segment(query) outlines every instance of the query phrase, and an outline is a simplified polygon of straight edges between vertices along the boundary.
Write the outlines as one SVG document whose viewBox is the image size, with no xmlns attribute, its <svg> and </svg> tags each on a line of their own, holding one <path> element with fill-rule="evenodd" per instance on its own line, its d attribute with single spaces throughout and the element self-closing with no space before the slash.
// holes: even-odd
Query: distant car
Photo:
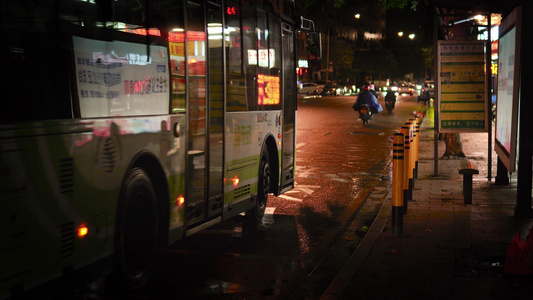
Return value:
<svg viewBox="0 0 533 300">
<path fill-rule="evenodd" d="M 432 81 L 426 81 L 423 85 L 417 102 L 423 101 L 424 102 L 429 102 L 430 98 L 434 98 L 434 82 Z"/>
<path fill-rule="evenodd" d="M 318 88 L 318 93 L 321 94 L 323 89 L 327 83 L 326 81 L 315 81 L 312 83 L 316 83 Z"/>
<path fill-rule="evenodd" d="M 425 82 L 422 87 L 421 92 L 422 94 L 427 93 L 429 93 L 430 98 L 434 98 L 434 82 L 432 81 L 425 81 Z"/>
<path fill-rule="evenodd" d="M 414 92 L 413 88 L 407 84 L 405 83 L 401 83 L 398 87 L 398 93 L 401 94 L 408 94 L 412 96 Z"/>
<path fill-rule="evenodd" d="M 318 94 L 318 86 L 316 83 L 306 82 L 305 83 L 301 83 L 299 86 L 298 93 L 301 94 Z"/>
<path fill-rule="evenodd" d="M 320 94 L 324 96 L 331 95 L 337 96 L 336 89 L 337 91 L 337 85 L 333 83 L 330 82 L 326 84 L 322 90 L 322 91 Z"/>
</svg>

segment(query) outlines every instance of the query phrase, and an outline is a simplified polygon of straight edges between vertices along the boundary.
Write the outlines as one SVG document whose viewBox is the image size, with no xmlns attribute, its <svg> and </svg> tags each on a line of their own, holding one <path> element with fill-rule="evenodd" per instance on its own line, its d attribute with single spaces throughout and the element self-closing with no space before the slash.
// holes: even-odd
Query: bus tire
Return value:
<svg viewBox="0 0 533 300">
<path fill-rule="evenodd" d="M 253 214 L 252 215 L 256 223 L 260 223 L 265 213 L 268 197 L 269 192 L 270 194 L 270 189 L 272 177 L 270 164 L 268 152 L 264 147 L 261 154 L 261 158 L 258 176 L 258 186 L 256 204 L 253 210 Z"/>
<path fill-rule="evenodd" d="M 120 202 L 117 213 L 116 231 L 115 238 L 115 260 L 116 266 L 121 283 L 129 290 L 134 291 L 142 290 L 147 284 L 154 273 L 156 256 L 158 247 L 158 225 L 156 195 L 151 180 L 143 169 L 139 168 L 134 168 L 129 173 L 126 179 L 122 190 Z"/>
<path fill-rule="evenodd" d="M 263 229 L 262 224 L 262 220 L 265 213 L 268 196 L 270 189 L 270 182 L 272 177 L 268 153 L 267 149 L 262 149 L 258 174 L 258 181 L 257 194 L 254 207 L 247 212 L 243 223 L 243 238 L 253 238 Z"/>
</svg>

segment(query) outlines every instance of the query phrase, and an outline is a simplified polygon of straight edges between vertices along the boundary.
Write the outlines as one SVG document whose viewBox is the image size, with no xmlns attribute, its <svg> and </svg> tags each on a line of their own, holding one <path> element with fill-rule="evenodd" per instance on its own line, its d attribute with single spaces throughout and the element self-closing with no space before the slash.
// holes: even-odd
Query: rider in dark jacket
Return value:
<svg viewBox="0 0 533 300">
<path fill-rule="evenodd" d="M 369 85 L 365 85 L 364 87 L 364 91 L 360 92 L 353 107 L 354 110 L 359 111 L 359 108 L 361 104 L 367 104 L 373 114 L 376 114 L 383 111 L 383 109 L 381 105 L 378 101 L 376 97 L 370 90 Z"/>
<path fill-rule="evenodd" d="M 396 101 L 396 97 L 395 92 L 389 89 L 387 92 L 387 94 L 385 98 L 385 101 L 390 101 L 392 102 L 392 106 L 394 109 Z"/>
</svg>

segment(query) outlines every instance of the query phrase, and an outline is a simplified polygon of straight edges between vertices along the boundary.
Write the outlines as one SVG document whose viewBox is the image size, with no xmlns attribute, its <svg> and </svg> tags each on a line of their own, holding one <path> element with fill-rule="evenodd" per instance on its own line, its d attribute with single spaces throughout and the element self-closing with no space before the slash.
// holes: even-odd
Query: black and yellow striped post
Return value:
<svg viewBox="0 0 533 300">
<path fill-rule="evenodd" d="M 403 235 L 403 226 L 404 202 L 403 195 L 404 161 L 404 133 L 395 133 L 393 136 L 393 149 L 392 172 L 392 231 L 393 235 Z"/>
<path fill-rule="evenodd" d="M 409 175 L 409 200 L 410 200 L 414 199 L 412 198 L 414 187 L 414 169 L 415 163 L 414 140 L 413 135 L 414 137 L 414 123 L 410 121 L 409 121 L 404 124 L 410 128 L 410 142 L 409 140 L 410 150 L 409 152 L 410 156 Z"/>
<path fill-rule="evenodd" d="M 411 132 L 409 126 L 401 126 L 401 132 L 404 136 L 404 162 L 403 175 L 404 173 L 403 180 L 403 198 L 404 214 L 408 213 L 407 212 L 409 196 L 409 180 L 412 173 L 410 170 L 410 138 Z"/>
<path fill-rule="evenodd" d="M 416 118 L 411 119 L 414 125 L 413 141 L 413 145 L 412 146 L 414 150 L 414 165 L 413 178 L 416 179 L 418 178 L 418 170 L 419 152 L 420 132 L 420 118 L 418 117 L 414 117 Z"/>
</svg>

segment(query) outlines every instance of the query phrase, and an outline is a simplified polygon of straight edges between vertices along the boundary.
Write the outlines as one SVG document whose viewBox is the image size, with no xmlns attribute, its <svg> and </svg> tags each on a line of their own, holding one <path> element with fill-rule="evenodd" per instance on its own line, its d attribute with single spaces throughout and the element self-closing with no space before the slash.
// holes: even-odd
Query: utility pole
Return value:
<svg viewBox="0 0 533 300">
<path fill-rule="evenodd" d="M 327 32 L 327 50 L 326 67 L 326 83 L 329 82 L 329 55 L 330 37 L 330 27 L 328 27 Z"/>
</svg>

